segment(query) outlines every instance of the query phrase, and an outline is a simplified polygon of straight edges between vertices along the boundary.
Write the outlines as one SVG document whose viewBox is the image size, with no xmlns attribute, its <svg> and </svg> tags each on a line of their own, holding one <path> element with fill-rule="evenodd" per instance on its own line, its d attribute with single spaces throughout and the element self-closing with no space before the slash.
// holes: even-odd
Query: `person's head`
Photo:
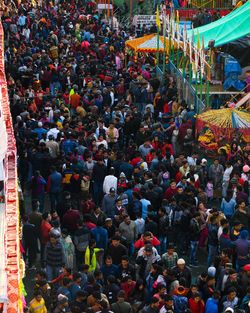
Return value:
<svg viewBox="0 0 250 313">
<path fill-rule="evenodd" d="M 215 284 L 215 277 L 209 276 L 207 276 L 206 282 L 208 286 L 214 286 Z"/>
<path fill-rule="evenodd" d="M 193 284 L 192 284 L 190 288 L 190 290 L 193 295 L 197 292 L 198 292 L 198 286 Z"/>
<path fill-rule="evenodd" d="M 52 245 L 56 245 L 58 241 L 57 235 L 56 237 L 54 234 L 51 234 L 50 237 L 50 242 Z"/>
<path fill-rule="evenodd" d="M 158 309 L 160 302 L 158 298 L 154 297 L 153 297 L 150 303 L 151 308 L 156 309 Z"/>
<path fill-rule="evenodd" d="M 120 290 L 117 295 L 118 302 L 119 301 L 124 301 L 125 297 L 126 299 L 126 294 L 124 290 Z"/>
<path fill-rule="evenodd" d="M 236 296 L 237 292 L 235 288 L 233 287 L 231 288 L 229 288 L 227 293 L 227 297 L 229 301 L 233 301 L 233 300 Z"/>
<path fill-rule="evenodd" d="M 106 256 L 105 261 L 106 266 L 111 266 L 113 264 L 112 257 L 110 256 Z"/>
<path fill-rule="evenodd" d="M 174 244 L 173 243 L 169 243 L 167 250 L 167 251 L 169 255 L 173 255 L 175 249 L 174 248 Z"/>
<path fill-rule="evenodd" d="M 122 206 L 122 199 L 121 198 L 117 198 L 115 202 L 116 203 L 116 207 L 119 208 L 123 207 Z"/>
<path fill-rule="evenodd" d="M 125 215 L 124 220 L 125 224 L 129 225 L 131 222 L 130 216 L 129 215 Z"/>
<path fill-rule="evenodd" d="M 38 270 L 35 275 L 35 281 L 40 281 L 45 280 L 47 279 L 47 275 L 46 275 L 45 271 L 41 270 Z"/>
<path fill-rule="evenodd" d="M 143 235 L 144 243 L 151 243 L 153 239 L 152 233 L 148 231 L 146 231 Z"/>
<path fill-rule="evenodd" d="M 78 292 L 77 290 L 76 297 L 76 301 L 78 302 L 82 302 L 86 300 L 88 293 L 86 291 L 80 290 Z"/>
<path fill-rule="evenodd" d="M 44 212 L 42 215 L 43 220 L 47 221 L 48 222 L 52 221 L 51 220 L 51 214 L 48 212 Z"/>
<path fill-rule="evenodd" d="M 197 292 L 193 293 L 193 298 L 196 303 L 198 303 L 201 299 L 200 293 L 196 291 Z"/>
<path fill-rule="evenodd" d="M 62 285 L 67 288 L 70 284 L 71 283 L 71 279 L 68 277 L 64 277 L 62 281 Z"/>
<path fill-rule="evenodd" d="M 233 225 L 234 230 L 238 232 L 241 230 L 242 226 L 241 222 L 239 221 L 235 221 Z"/>
<path fill-rule="evenodd" d="M 113 197 L 115 197 L 116 191 L 117 190 L 113 187 L 111 187 L 109 191 L 109 194 Z"/>
<path fill-rule="evenodd" d="M 185 260 L 181 258 L 177 260 L 177 266 L 179 269 L 180 270 L 184 270 L 185 266 Z"/>
<path fill-rule="evenodd" d="M 89 247 L 93 249 L 96 245 L 96 243 L 95 239 L 91 238 L 89 241 Z"/>
<path fill-rule="evenodd" d="M 171 295 L 167 294 L 165 295 L 164 295 L 163 299 L 166 307 L 169 308 L 173 308 L 174 302 L 173 297 Z"/>
<path fill-rule="evenodd" d="M 66 296 L 62 295 L 59 294 L 58 297 L 58 305 L 63 309 L 67 307 L 68 307 L 68 298 Z"/>
<path fill-rule="evenodd" d="M 65 229 L 62 229 L 61 233 L 63 238 L 66 238 L 69 234 L 68 230 L 64 228 Z"/>
<path fill-rule="evenodd" d="M 229 228 L 228 227 L 224 227 L 222 231 L 223 233 L 223 235 L 228 235 L 229 233 Z"/>
<path fill-rule="evenodd" d="M 156 287 L 158 293 L 161 294 L 165 294 L 166 292 L 166 288 L 165 284 L 162 283 L 158 283 L 157 285 L 157 289 Z"/>
<path fill-rule="evenodd" d="M 36 301 L 40 302 L 42 299 L 42 292 L 39 290 L 38 290 L 34 292 L 34 297 L 36 300 Z"/>
<path fill-rule="evenodd" d="M 150 244 L 146 244 L 144 248 L 145 254 L 148 258 L 149 257 L 153 254 L 153 246 Z"/>
<path fill-rule="evenodd" d="M 240 201 L 238 204 L 238 209 L 241 210 L 245 210 L 246 209 L 246 205 L 245 201 Z"/>
<path fill-rule="evenodd" d="M 111 228 L 113 223 L 111 218 L 107 218 L 105 221 L 105 227 L 110 228 Z"/>
<path fill-rule="evenodd" d="M 123 255 L 125 256 L 122 256 L 121 260 L 121 264 L 123 268 L 127 268 L 129 264 L 129 257 L 127 255 Z"/>
<path fill-rule="evenodd" d="M 82 277 L 80 273 L 78 272 L 74 272 L 73 275 L 73 282 L 77 284 L 80 284 Z"/>
<path fill-rule="evenodd" d="M 118 236 L 113 236 L 111 240 L 111 242 L 114 247 L 118 247 L 120 243 L 120 237 Z"/>
<path fill-rule="evenodd" d="M 221 296 L 221 295 L 220 291 L 216 290 L 215 290 L 212 295 L 212 296 L 215 300 L 219 300 Z"/>
<path fill-rule="evenodd" d="M 219 165 L 219 159 L 217 158 L 215 159 L 214 160 L 214 165 L 217 166 Z"/>
<path fill-rule="evenodd" d="M 101 213 L 101 210 L 99 206 L 96 206 L 94 209 L 94 213 L 97 215 Z"/>
<path fill-rule="evenodd" d="M 200 221 L 200 214 L 201 213 L 198 212 L 194 213 L 193 217 L 198 221 L 199 219 Z"/>
<path fill-rule="evenodd" d="M 158 213 L 159 217 L 163 217 L 166 213 L 166 209 L 164 207 L 160 207 L 158 211 Z"/>
<path fill-rule="evenodd" d="M 34 212 L 39 210 L 39 207 L 40 203 L 38 199 L 33 199 L 32 202 L 32 211 Z"/>
<path fill-rule="evenodd" d="M 240 238 L 244 240 L 247 240 L 249 237 L 249 232 L 246 230 L 242 230 L 240 233 Z"/>
<path fill-rule="evenodd" d="M 171 181 L 170 186 L 171 189 L 176 189 L 176 182 L 175 181 Z"/>
</svg>

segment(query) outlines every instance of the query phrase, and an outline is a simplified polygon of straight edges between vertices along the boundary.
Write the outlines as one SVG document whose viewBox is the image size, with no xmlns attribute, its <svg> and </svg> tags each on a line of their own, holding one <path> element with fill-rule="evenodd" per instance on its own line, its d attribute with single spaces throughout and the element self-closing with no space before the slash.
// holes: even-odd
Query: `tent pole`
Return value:
<svg viewBox="0 0 250 313">
<path fill-rule="evenodd" d="M 159 29 L 157 26 L 157 56 L 156 54 L 157 58 L 157 66 L 159 66 L 159 39 L 160 41 L 159 34 Z"/>
</svg>

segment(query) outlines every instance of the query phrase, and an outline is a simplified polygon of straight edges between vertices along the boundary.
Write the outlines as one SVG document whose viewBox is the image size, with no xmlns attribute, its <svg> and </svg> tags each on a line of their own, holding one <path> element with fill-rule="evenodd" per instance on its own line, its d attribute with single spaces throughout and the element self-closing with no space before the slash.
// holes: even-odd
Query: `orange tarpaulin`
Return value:
<svg viewBox="0 0 250 313">
<path fill-rule="evenodd" d="M 126 41 L 125 44 L 126 47 L 130 48 L 136 52 L 140 52 L 151 53 L 157 52 L 157 35 L 155 34 L 152 34 L 130 40 Z M 159 36 L 159 51 L 162 52 L 164 51 L 164 38 L 163 36 Z M 169 39 L 169 38 L 166 38 L 166 50 L 168 53 Z M 177 43 L 173 41 L 171 42 L 172 46 L 174 42 L 174 47 L 177 48 Z"/>
</svg>

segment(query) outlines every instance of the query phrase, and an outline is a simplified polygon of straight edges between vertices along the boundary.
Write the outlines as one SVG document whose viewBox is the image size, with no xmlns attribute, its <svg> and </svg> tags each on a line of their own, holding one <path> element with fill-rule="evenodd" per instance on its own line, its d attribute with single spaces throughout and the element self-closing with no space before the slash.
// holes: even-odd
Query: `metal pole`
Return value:
<svg viewBox="0 0 250 313">
<path fill-rule="evenodd" d="M 159 29 L 157 26 L 157 66 L 159 66 L 159 42 L 160 38 L 158 37 L 160 36 L 159 33 Z"/>
<path fill-rule="evenodd" d="M 166 12 L 164 12 L 164 16 L 163 19 L 164 17 L 163 25 L 163 29 L 164 45 L 163 60 L 163 76 L 162 81 L 164 85 L 165 79 L 166 63 Z"/>
</svg>

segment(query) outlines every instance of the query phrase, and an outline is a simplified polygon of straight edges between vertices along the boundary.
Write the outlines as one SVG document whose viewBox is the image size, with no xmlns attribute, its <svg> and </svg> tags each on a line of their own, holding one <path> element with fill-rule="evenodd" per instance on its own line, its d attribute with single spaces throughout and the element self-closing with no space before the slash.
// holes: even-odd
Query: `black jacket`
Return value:
<svg viewBox="0 0 250 313">
<path fill-rule="evenodd" d="M 190 226 L 189 230 L 190 230 L 189 234 L 190 238 L 190 241 L 197 241 L 199 240 L 200 232 L 200 227 L 198 221 L 194 218 L 192 218 L 190 222 Z"/>
</svg>

